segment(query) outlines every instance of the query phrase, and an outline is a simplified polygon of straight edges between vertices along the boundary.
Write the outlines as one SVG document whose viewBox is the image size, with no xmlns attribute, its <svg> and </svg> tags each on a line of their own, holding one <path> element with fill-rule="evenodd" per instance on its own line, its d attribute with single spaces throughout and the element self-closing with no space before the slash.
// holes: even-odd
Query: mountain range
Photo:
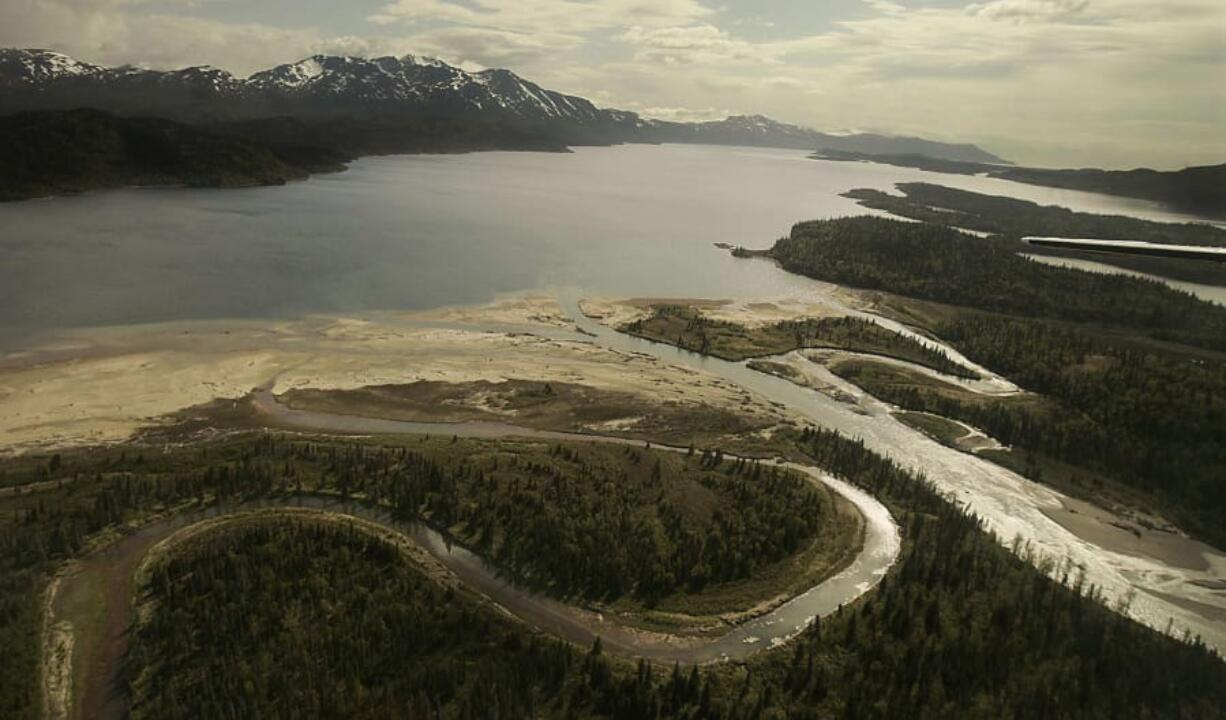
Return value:
<svg viewBox="0 0 1226 720">
<path fill-rule="evenodd" d="M 127 66 L 105 67 L 82 62 L 55 51 L 5 48 L 0 51 L 0 115 L 26 110 L 51 110 L 90 107 L 121 115 L 156 116 L 193 124 L 226 122 L 285 116 L 314 119 L 342 116 L 359 117 L 398 115 L 505 123 L 520 130 L 543 133 L 571 145 L 630 142 L 723 144 L 890 154 L 913 153 L 949 160 L 1002 164 L 1004 160 L 975 146 L 876 134 L 830 134 L 757 116 L 732 116 L 720 121 L 684 123 L 645 118 L 634 112 L 600 107 L 585 98 L 549 90 L 502 68 L 469 72 L 436 59 L 414 56 L 367 58 L 319 55 L 268 69 L 241 78 L 209 65 L 166 71 Z"/>
</svg>

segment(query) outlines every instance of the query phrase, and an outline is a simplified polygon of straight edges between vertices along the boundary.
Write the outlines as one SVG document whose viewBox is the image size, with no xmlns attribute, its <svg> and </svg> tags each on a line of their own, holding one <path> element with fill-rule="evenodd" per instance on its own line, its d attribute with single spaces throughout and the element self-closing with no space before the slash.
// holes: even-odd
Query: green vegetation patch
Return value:
<svg viewBox="0 0 1226 720">
<path fill-rule="evenodd" d="M 899 411 L 892 414 L 900 421 L 926 434 L 944 444 L 951 447 L 957 447 L 956 442 L 967 434 L 967 429 L 962 425 L 940 416 L 924 412 L 906 411 Z"/>
<path fill-rule="evenodd" d="M 779 354 L 802 348 L 829 348 L 883 355 L 913 362 L 946 373 L 969 378 L 978 377 L 974 372 L 950 360 L 945 353 L 867 320 L 853 317 L 807 318 L 754 327 L 709 318 L 691 306 L 662 304 L 653 306 L 651 315 L 631 322 L 619 329 L 630 334 L 732 361 Z"/>
</svg>

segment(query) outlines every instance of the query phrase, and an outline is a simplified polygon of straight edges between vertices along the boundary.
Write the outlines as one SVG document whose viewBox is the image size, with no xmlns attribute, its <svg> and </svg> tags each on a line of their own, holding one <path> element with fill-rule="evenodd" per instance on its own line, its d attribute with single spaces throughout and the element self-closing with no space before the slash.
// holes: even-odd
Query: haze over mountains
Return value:
<svg viewBox="0 0 1226 720">
<path fill-rule="evenodd" d="M 623 142 L 727 144 L 888 154 L 913 153 L 957 161 L 1004 163 L 1002 159 L 975 146 L 875 134 L 835 135 L 772 120 L 761 116 L 733 116 L 714 122 L 684 123 L 644 118 L 633 112 L 599 107 L 585 98 L 549 90 L 502 68 L 470 72 L 435 59 L 415 56 L 364 58 L 318 55 L 239 78 L 209 65 L 162 72 L 129 66 L 109 68 L 82 62 L 48 50 L 0 49 L 0 112 L 91 107 L 123 115 L 154 115 L 191 123 L 232 121 L 279 116 L 314 118 L 333 116 L 411 115 L 506 123 L 522 129 L 544 132 L 567 144 L 605 144 Z"/>
</svg>

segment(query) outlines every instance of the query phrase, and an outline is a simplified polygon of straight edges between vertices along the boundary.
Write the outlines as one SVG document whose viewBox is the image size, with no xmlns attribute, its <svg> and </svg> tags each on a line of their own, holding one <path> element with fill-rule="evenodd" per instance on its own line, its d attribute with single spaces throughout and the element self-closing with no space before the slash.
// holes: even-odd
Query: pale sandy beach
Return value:
<svg viewBox="0 0 1226 720">
<path fill-rule="evenodd" d="M 530 334 L 481 330 L 482 325 L 514 325 L 545 330 L 567 326 L 568 320 L 554 299 L 540 296 L 519 296 L 486 306 L 417 313 L 380 313 L 362 317 L 315 316 L 293 321 L 199 321 L 74 330 L 48 336 L 43 344 L 18 357 L 9 356 L 0 371 L 0 433 L 4 451 L 122 441 L 162 416 L 220 398 L 240 398 L 260 386 L 279 394 L 298 389 L 339 390 L 422 381 L 461 382 L 516 380 L 575 383 L 600 390 L 635 394 L 647 402 L 734 410 L 742 416 L 783 419 L 780 412 L 752 394 L 714 375 L 668 364 L 651 357 L 612 350 L 581 341 L 558 340 Z M 455 327 L 437 327 L 448 321 Z"/>
</svg>

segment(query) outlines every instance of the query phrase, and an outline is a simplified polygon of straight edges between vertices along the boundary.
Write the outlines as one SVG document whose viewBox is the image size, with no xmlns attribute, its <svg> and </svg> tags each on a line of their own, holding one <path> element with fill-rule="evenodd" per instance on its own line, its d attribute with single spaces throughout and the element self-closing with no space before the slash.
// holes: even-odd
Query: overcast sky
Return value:
<svg viewBox="0 0 1226 720">
<path fill-rule="evenodd" d="M 363 55 L 426 54 L 468 67 L 507 67 L 547 87 L 588 97 L 600 104 L 672 119 L 706 119 L 756 112 L 829 131 L 871 130 L 977 143 L 1014 161 L 1055 166 L 1163 167 L 1226 162 L 1226 0 L 935 0 L 924 2 L 877 0 L 309 0 L 0 0 L 0 46 L 51 48 L 100 64 L 131 63 L 160 68 L 209 63 L 240 75 L 319 52 Z"/>
</svg>

